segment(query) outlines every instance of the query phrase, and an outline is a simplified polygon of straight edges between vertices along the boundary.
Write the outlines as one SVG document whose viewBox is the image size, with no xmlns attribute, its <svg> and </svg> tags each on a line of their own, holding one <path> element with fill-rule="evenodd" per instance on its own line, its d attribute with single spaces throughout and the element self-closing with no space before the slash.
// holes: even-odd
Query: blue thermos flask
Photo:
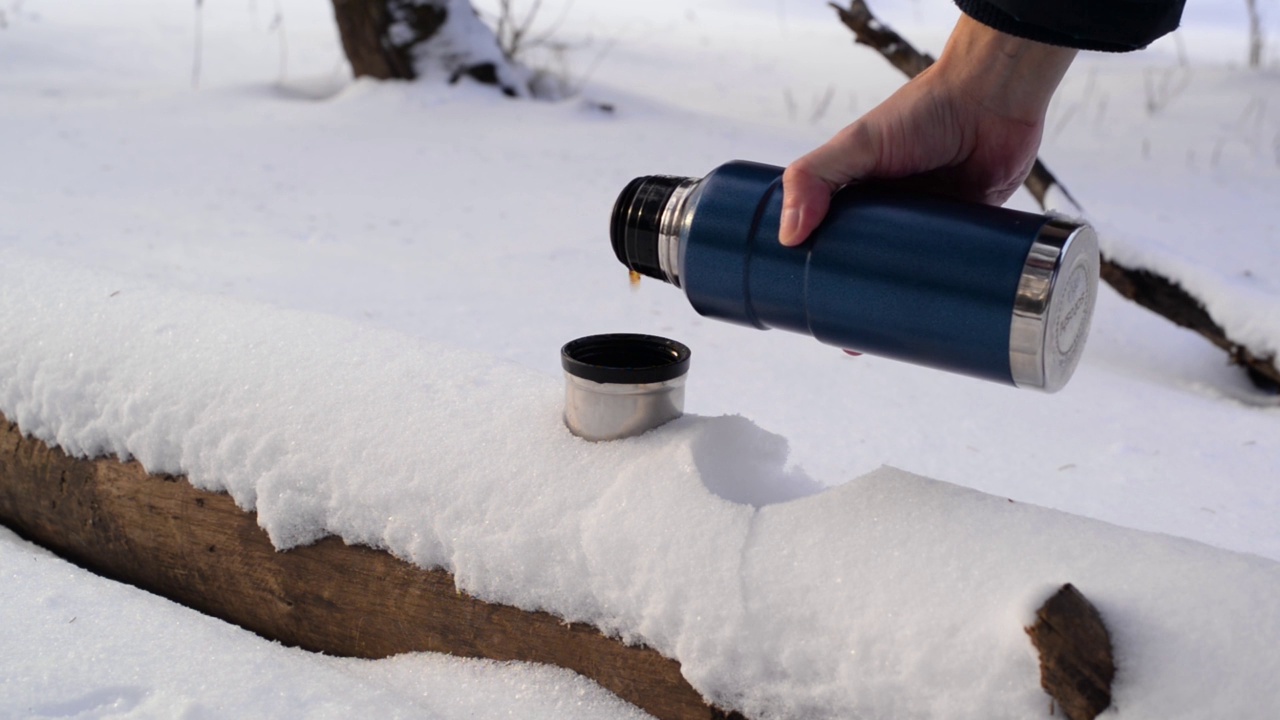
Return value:
<svg viewBox="0 0 1280 720">
<path fill-rule="evenodd" d="M 751 326 L 802 332 L 830 345 L 1046 392 L 1058 391 L 1071 377 L 1085 344 L 1097 290 L 1099 259 L 1096 236 L 1088 225 L 1064 219 L 862 184 L 848 186 L 834 194 L 828 216 L 802 246 L 787 248 L 777 242 L 782 201 L 781 168 L 736 160 L 721 166 L 702 179 L 653 175 L 632 180 L 618 198 L 611 217 L 611 239 L 617 258 L 631 270 L 681 287 L 695 310 L 705 316 Z"/>
</svg>

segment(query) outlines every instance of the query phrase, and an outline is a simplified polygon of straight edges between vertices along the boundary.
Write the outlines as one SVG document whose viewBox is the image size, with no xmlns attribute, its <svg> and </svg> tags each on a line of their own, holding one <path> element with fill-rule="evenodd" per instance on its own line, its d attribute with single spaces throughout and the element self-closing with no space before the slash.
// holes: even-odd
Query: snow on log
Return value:
<svg viewBox="0 0 1280 720">
<path fill-rule="evenodd" d="M 662 720 L 742 718 L 708 704 L 682 677 L 679 663 L 645 647 L 626 645 L 586 625 L 566 623 L 552 615 L 477 600 L 458 591 L 449 572 L 420 569 L 379 550 L 344 543 L 332 535 L 309 545 L 278 553 L 252 514 L 238 509 L 229 496 L 196 490 L 182 477 L 149 474 L 139 463 L 108 458 L 79 460 L 24 434 L 0 415 L 0 523 L 94 572 L 137 586 L 282 643 L 332 655 L 377 658 L 420 650 L 472 657 L 550 663 L 578 672 Z M 1110 667 L 1110 641 L 1095 609 L 1069 584 L 1038 611 L 1039 622 L 1027 631 L 1040 653 L 1044 687 L 1072 720 L 1091 719 L 1110 703 L 1110 672 L 1095 671 L 1104 645 L 1106 667 Z"/>
<path fill-rule="evenodd" d="M 458 591 L 451 575 L 439 570 L 425 570 L 369 547 L 347 545 L 332 535 L 310 545 L 278 553 L 252 514 L 239 510 L 229 496 L 196 490 L 183 477 L 150 475 L 136 462 L 77 459 L 24 435 L 0 415 L 0 522 L 31 540 L 96 573 L 134 585 L 290 646 L 338 656 L 378 658 L 420 650 L 471 657 L 548 663 L 574 670 L 662 720 L 723 719 L 741 717 L 709 706 L 681 675 L 679 664 L 648 648 L 626 645 L 586 625 L 566 623 L 553 615 L 479 601 Z"/>
</svg>

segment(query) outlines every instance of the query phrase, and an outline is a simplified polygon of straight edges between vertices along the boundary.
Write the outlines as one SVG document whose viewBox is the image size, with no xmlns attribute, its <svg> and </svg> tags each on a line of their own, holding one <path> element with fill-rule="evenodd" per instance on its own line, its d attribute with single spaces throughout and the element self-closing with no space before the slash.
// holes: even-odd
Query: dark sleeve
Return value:
<svg viewBox="0 0 1280 720">
<path fill-rule="evenodd" d="M 1002 32 L 1047 44 L 1089 50 L 1122 52 L 1140 49 L 1178 27 L 1185 0 L 955 0 L 960 9 L 975 20 Z"/>
</svg>

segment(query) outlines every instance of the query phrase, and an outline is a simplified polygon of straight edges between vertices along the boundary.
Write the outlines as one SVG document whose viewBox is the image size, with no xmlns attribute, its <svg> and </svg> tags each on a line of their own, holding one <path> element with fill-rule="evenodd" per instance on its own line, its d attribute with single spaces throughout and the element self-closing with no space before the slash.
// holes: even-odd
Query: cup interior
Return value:
<svg viewBox="0 0 1280 720">
<path fill-rule="evenodd" d="M 656 336 L 640 334 L 607 334 L 583 337 L 569 342 L 562 349 L 562 366 L 566 372 L 577 377 L 602 383 L 646 384 L 671 380 L 684 375 L 687 371 L 691 353 L 688 347 L 676 341 Z"/>
</svg>

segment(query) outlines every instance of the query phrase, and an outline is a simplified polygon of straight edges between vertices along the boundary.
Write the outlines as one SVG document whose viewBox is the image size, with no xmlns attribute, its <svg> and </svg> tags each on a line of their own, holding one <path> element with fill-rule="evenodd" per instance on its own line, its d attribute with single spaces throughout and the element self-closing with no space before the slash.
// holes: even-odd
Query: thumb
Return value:
<svg viewBox="0 0 1280 720">
<path fill-rule="evenodd" d="M 778 237 L 782 245 L 790 247 L 800 245 L 818 225 L 825 216 L 830 204 L 830 198 L 835 188 L 806 170 L 794 164 L 783 173 L 783 203 Z"/>
<path fill-rule="evenodd" d="M 870 176 L 875 168 L 877 153 L 872 135 L 864 123 L 859 122 L 847 127 L 826 143 L 792 163 L 783 174 L 783 205 L 778 239 L 785 246 L 800 245 L 821 222 L 829 209 L 831 194 L 850 182 Z"/>
</svg>

